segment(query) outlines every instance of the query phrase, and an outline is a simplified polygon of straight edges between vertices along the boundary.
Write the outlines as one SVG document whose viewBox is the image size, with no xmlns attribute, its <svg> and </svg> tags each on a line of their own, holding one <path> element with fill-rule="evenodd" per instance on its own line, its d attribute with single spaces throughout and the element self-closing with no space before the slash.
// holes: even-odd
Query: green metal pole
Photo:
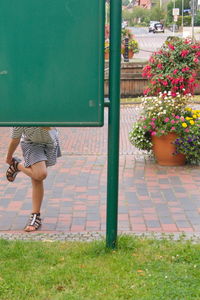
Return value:
<svg viewBox="0 0 200 300">
<path fill-rule="evenodd" d="M 120 110 L 120 73 L 121 51 L 121 13 L 122 9 L 121 4 L 121 0 L 110 0 L 110 54 L 109 77 L 109 97 L 110 99 L 108 127 L 108 164 L 107 187 L 107 212 L 106 245 L 109 248 L 115 248 L 117 244 L 117 233 L 118 211 L 118 190 L 119 156 L 119 144 Z"/>
</svg>

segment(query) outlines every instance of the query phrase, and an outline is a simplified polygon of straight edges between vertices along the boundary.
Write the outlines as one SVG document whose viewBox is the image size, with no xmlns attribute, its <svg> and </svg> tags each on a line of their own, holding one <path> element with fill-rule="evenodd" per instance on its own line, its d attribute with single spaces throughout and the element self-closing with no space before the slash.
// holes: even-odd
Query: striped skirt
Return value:
<svg viewBox="0 0 200 300">
<path fill-rule="evenodd" d="M 56 164 L 57 158 L 61 156 L 61 152 L 58 140 L 54 145 L 44 144 L 35 143 L 31 142 L 21 141 L 21 146 L 23 154 L 24 160 L 24 165 L 25 167 L 29 167 L 38 162 L 44 161 L 46 162 L 46 166 L 52 166 Z"/>
</svg>

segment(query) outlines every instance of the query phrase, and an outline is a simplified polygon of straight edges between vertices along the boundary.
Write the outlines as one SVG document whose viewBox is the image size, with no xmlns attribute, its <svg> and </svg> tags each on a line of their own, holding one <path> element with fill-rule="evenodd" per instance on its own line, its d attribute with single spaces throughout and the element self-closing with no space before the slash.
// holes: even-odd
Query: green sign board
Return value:
<svg viewBox="0 0 200 300">
<path fill-rule="evenodd" d="M 105 0 L 0 0 L 0 126 L 41 126 L 45 125 L 58 126 L 103 126 L 104 95 L 104 12 Z"/>
</svg>

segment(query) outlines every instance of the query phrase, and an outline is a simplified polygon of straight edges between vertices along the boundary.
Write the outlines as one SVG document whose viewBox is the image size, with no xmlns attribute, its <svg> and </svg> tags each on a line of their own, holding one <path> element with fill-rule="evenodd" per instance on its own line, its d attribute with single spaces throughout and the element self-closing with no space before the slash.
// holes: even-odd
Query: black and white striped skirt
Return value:
<svg viewBox="0 0 200 300">
<path fill-rule="evenodd" d="M 36 143 L 31 142 L 21 141 L 21 146 L 23 154 L 24 160 L 24 165 L 25 167 L 29 167 L 34 164 L 38 162 L 44 161 L 46 162 L 46 166 L 52 166 L 56 164 L 57 158 L 61 156 L 61 152 L 58 140 L 55 145 L 42 144 Z"/>
</svg>

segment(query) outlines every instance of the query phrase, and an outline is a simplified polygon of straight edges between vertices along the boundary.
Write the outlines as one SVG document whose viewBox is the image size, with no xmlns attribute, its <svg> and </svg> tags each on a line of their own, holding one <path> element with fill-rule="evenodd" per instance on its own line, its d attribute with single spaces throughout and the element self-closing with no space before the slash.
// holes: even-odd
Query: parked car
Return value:
<svg viewBox="0 0 200 300">
<path fill-rule="evenodd" d="M 122 21 L 122 26 L 121 24 L 123 30 L 124 29 L 128 26 L 128 21 Z"/>
<path fill-rule="evenodd" d="M 153 32 L 154 28 L 154 24 L 159 23 L 159 21 L 150 21 L 149 28 L 149 32 Z"/>
<path fill-rule="evenodd" d="M 153 33 L 163 32 L 164 34 L 164 28 L 163 24 L 159 22 L 160 23 L 156 23 L 155 22 L 154 27 Z"/>
<path fill-rule="evenodd" d="M 149 27 L 149 32 L 153 32 L 154 33 L 159 32 L 163 32 L 164 34 L 164 28 L 163 24 L 158 21 L 151 21 Z"/>
</svg>

